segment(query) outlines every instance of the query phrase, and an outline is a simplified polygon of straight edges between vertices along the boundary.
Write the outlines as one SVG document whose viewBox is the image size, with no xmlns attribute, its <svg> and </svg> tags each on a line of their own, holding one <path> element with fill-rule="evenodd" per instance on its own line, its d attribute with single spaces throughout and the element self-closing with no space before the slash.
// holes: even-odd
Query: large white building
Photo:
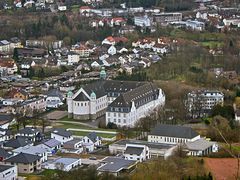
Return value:
<svg viewBox="0 0 240 180">
<path fill-rule="evenodd" d="M 0 165 L 0 180 L 16 180 L 18 176 L 17 167 L 17 166 L 4 165 Z"/>
<path fill-rule="evenodd" d="M 200 135 L 193 130 L 192 128 L 188 127 L 173 125 L 168 125 L 160 124 L 151 130 L 151 131 L 148 136 L 148 142 L 160 143 L 165 144 L 179 144 L 189 142 L 189 141 L 192 142 L 196 140 L 200 139 Z"/>
<path fill-rule="evenodd" d="M 213 107 L 219 104 L 219 105 L 223 105 L 224 101 L 224 95 L 223 93 L 219 91 L 214 91 L 205 90 L 201 91 L 193 91 L 187 94 L 187 100 L 186 104 L 189 112 L 189 115 L 192 117 L 202 117 L 208 115 L 211 111 Z"/>
<path fill-rule="evenodd" d="M 134 19 L 134 25 L 142 27 L 150 27 L 151 25 L 151 20 L 148 16 L 144 15 L 146 16 L 135 16 Z"/>
<path fill-rule="evenodd" d="M 69 91 L 67 100 L 68 104 L 68 111 L 69 117 L 73 117 L 75 119 L 95 119 L 102 115 L 106 112 L 106 123 L 112 122 L 119 126 L 134 126 L 137 120 L 145 116 L 150 112 L 156 108 L 164 105 L 165 101 L 165 96 L 162 90 L 156 87 L 153 83 L 147 82 L 116 81 L 108 80 L 110 81 L 102 81 L 104 80 L 89 84 L 84 87 L 80 88 L 77 93 L 74 94 Z"/>
</svg>

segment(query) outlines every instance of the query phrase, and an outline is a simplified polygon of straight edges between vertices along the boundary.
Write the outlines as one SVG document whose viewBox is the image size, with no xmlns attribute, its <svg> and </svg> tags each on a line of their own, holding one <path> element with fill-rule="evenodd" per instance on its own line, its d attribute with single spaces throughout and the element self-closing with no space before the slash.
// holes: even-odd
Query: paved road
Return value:
<svg viewBox="0 0 240 180">
<path fill-rule="evenodd" d="M 97 133 L 112 134 L 118 134 L 118 133 L 114 131 L 109 131 L 99 130 L 95 130 L 93 131 Z M 79 129 L 73 128 L 68 128 L 68 130 L 73 131 L 89 132 L 91 132 L 94 130 L 82 129 L 77 128 Z"/>
</svg>

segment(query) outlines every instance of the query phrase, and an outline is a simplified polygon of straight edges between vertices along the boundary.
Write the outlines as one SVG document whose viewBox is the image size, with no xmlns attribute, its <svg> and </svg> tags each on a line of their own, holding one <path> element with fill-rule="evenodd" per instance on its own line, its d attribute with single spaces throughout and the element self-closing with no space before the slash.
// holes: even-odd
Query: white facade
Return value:
<svg viewBox="0 0 240 180">
<path fill-rule="evenodd" d="M 151 21 L 149 17 L 147 16 L 135 16 L 134 19 L 134 25 L 142 27 L 150 27 L 151 25 Z"/>
<path fill-rule="evenodd" d="M 111 45 L 109 49 L 108 50 L 108 54 L 113 55 L 115 55 L 117 52 L 116 47 L 112 45 L 112 47 Z"/>
<path fill-rule="evenodd" d="M 68 56 L 68 64 L 71 65 L 79 62 L 80 58 L 80 55 L 76 53 L 69 53 Z"/>
<path fill-rule="evenodd" d="M 150 101 L 147 103 L 137 108 L 133 100 L 132 105 L 130 112 L 113 112 L 107 111 L 106 116 L 106 123 L 107 125 L 110 121 L 118 126 L 123 126 L 134 127 L 134 126 L 139 119 L 145 117 L 153 110 L 158 107 L 163 106 L 164 106 L 165 102 L 165 96 L 161 89 L 159 89 L 159 94 L 157 99 L 155 100 Z"/>
<path fill-rule="evenodd" d="M 0 166 L 4 166 L 8 167 L 6 166 L 10 167 L 5 170 L 0 172 L 0 180 L 17 180 L 18 173 L 17 170 L 17 166 L 1 165 Z"/>
<path fill-rule="evenodd" d="M 78 116 L 86 117 L 90 115 L 95 115 L 99 112 L 107 108 L 108 103 L 107 99 L 107 95 L 97 98 L 95 93 L 94 92 L 89 96 L 86 91 L 82 88 L 76 93 L 76 94 L 67 98 L 68 108 L 68 113 L 73 114 L 73 116 L 77 117 Z M 84 101 L 82 100 L 77 100 L 76 96 L 77 97 L 80 93 L 84 93 L 81 95 L 85 96 L 86 99 Z"/>
<path fill-rule="evenodd" d="M 132 160 L 141 162 L 146 160 L 149 159 L 150 159 L 150 154 L 149 147 L 148 147 L 145 145 L 128 144 L 127 144 L 126 145 L 126 149 L 125 148 L 124 158 L 127 160 Z M 126 150 L 128 148 L 142 148 L 142 152 L 141 154 L 131 153 L 126 153 Z"/>
<path fill-rule="evenodd" d="M 51 134 L 51 138 L 58 140 L 60 143 L 61 141 L 61 145 L 62 144 L 68 141 L 73 140 L 73 136 L 71 136 L 67 137 L 56 134 L 53 132 Z"/>
<path fill-rule="evenodd" d="M 197 137 L 192 138 L 188 138 L 172 137 L 162 136 L 152 135 L 148 135 L 148 142 L 160 143 L 165 144 L 180 144 L 185 143 L 190 141 L 191 142 L 195 141 L 196 140 L 200 139 L 200 135 L 195 136 Z"/>
<path fill-rule="evenodd" d="M 57 169 L 65 171 L 70 171 L 72 169 L 77 167 L 81 165 L 81 159 L 69 158 L 58 158 L 60 159 L 56 159 L 52 161 L 47 162 L 42 165 L 44 169 Z"/>
<path fill-rule="evenodd" d="M 60 98 L 58 97 L 56 97 L 50 96 L 46 98 L 46 103 L 48 104 L 46 104 L 48 108 L 57 108 L 62 105 L 63 105 L 63 104 Z"/>
</svg>

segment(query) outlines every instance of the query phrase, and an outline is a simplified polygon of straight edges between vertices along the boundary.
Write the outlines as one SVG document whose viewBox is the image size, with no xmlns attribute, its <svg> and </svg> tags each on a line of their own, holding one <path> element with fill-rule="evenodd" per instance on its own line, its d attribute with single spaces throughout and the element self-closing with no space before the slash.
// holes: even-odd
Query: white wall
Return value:
<svg viewBox="0 0 240 180">
<path fill-rule="evenodd" d="M 51 138 L 53 138 L 61 142 L 61 144 L 62 144 L 68 141 L 73 140 L 73 138 L 71 135 L 69 138 L 61 136 L 57 134 L 53 133 L 51 133 Z"/>
<path fill-rule="evenodd" d="M 0 172 L 0 180 L 16 180 L 18 175 L 17 168 L 17 166 L 15 166 L 13 167 L 8 169 L 2 172 Z"/>
</svg>

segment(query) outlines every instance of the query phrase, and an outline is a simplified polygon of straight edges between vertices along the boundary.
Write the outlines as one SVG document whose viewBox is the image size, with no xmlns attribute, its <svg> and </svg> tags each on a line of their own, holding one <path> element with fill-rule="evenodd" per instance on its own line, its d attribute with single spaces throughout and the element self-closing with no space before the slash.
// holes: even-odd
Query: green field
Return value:
<svg viewBox="0 0 240 180">
<path fill-rule="evenodd" d="M 117 135 L 114 134 L 111 134 L 99 133 L 95 133 L 99 136 L 105 138 L 112 138 Z M 74 135 L 79 136 L 84 136 L 88 134 L 90 132 L 76 131 L 72 131 Z"/>
<path fill-rule="evenodd" d="M 201 42 L 200 45 L 202 45 L 204 47 L 208 47 L 212 49 L 213 48 L 220 48 L 224 46 L 224 43 L 223 42 L 215 41 L 207 41 L 205 42 Z"/>
</svg>

